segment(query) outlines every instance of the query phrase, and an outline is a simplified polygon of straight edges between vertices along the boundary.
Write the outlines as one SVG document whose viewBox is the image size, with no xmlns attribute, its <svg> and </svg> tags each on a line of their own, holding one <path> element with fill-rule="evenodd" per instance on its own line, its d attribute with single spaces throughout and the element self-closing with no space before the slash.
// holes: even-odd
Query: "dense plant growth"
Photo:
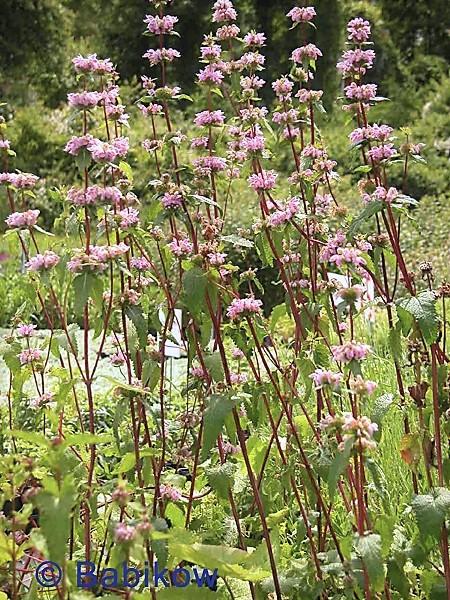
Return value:
<svg viewBox="0 0 450 600">
<path fill-rule="evenodd" d="M 292 43 L 289 72 L 269 82 L 276 99 L 270 110 L 261 101 L 266 48 L 272 45 L 262 32 L 240 32 L 231 0 L 216 0 L 212 14 L 213 32 L 203 39 L 195 100 L 170 82 L 171 65 L 180 55 L 171 45 L 178 19 L 167 12 L 168 2 L 156 0 L 144 21 L 151 48 L 145 53 L 152 73 L 142 77 L 143 92 L 137 105 L 146 121 L 146 139 L 137 140 L 118 85 L 119 76 L 111 60 L 79 55 L 72 60 L 77 87 L 67 95 L 73 134 L 63 149 L 73 164 L 49 197 L 61 209 L 57 222 L 65 237 L 54 237 L 44 227 L 38 177 L 14 169 L 15 154 L 1 122 L 0 145 L 3 161 L 0 184 L 9 207 L 5 240 L 18 245 L 29 283 L 0 348 L 8 373 L 2 417 L 0 572 L 2 588 L 10 598 L 34 597 L 40 588 L 32 573 L 45 560 L 60 564 L 63 577 L 47 591 L 53 598 L 83 595 L 275 599 L 406 598 L 450 598 L 450 569 L 447 523 L 450 509 L 448 442 L 449 391 L 446 307 L 450 286 L 434 279 L 432 264 L 423 261 L 416 273 L 407 262 L 402 245 L 403 222 L 418 203 L 409 193 L 410 170 L 423 167 L 422 146 L 406 128 L 399 131 L 370 117 L 383 100 L 369 76 L 376 60 L 369 21 L 355 16 L 347 24 L 345 49 L 337 65 L 342 83 L 346 131 L 355 159 L 352 196 L 357 216 L 350 215 L 337 194 L 338 167 L 316 122 L 323 110 L 323 92 L 313 86 L 322 51 L 310 41 L 316 13 L 314 7 L 294 7 L 287 15 Z M 125 563 L 138 569 L 165 568 L 169 587 L 156 586 L 153 577 L 133 589 L 116 581 L 81 593 L 76 561 L 89 561 L 96 577 Z M 242 189 L 253 193 L 252 221 L 248 228 L 234 226 Z M 201 568 L 218 569 L 218 582 L 201 589 L 187 582 Z M 188 130 L 173 114 L 179 105 L 194 119 Z M 137 160 L 146 182 L 135 180 Z"/>
</svg>

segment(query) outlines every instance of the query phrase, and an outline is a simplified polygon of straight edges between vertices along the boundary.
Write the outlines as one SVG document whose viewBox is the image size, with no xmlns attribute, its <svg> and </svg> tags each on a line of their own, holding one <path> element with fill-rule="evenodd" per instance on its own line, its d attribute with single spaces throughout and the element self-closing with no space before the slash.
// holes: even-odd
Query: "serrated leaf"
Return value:
<svg viewBox="0 0 450 600">
<path fill-rule="evenodd" d="M 378 592 L 382 591 L 384 586 L 385 570 L 382 558 L 381 547 L 381 539 L 380 535 L 371 533 L 366 535 L 357 536 L 355 542 L 355 549 L 360 557 L 365 568 L 373 591 Z"/>
<path fill-rule="evenodd" d="M 417 296 L 399 299 L 396 303 L 397 309 L 397 313 L 401 321 L 405 320 L 405 316 L 402 311 L 408 314 L 417 324 L 426 342 L 430 344 L 436 340 L 439 330 L 440 319 L 436 309 L 436 297 L 433 291 L 427 291 L 422 292 Z M 405 324 L 402 322 L 402 326 Z"/>
<path fill-rule="evenodd" d="M 230 489 L 233 483 L 233 477 L 236 470 L 236 465 L 230 462 L 226 462 L 215 467 L 209 468 L 205 470 L 206 476 L 211 487 L 217 494 L 217 496 L 223 499 L 228 499 Z"/>
<path fill-rule="evenodd" d="M 384 418 L 388 412 L 393 402 L 394 397 L 393 394 L 386 393 L 376 399 L 373 406 L 372 410 L 371 421 L 376 423 L 379 429 L 374 436 L 376 440 L 379 440 L 381 436 L 381 430 L 382 422 Z"/>
<path fill-rule="evenodd" d="M 417 495 L 413 500 L 411 504 L 421 534 L 426 537 L 430 536 L 439 538 L 445 519 L 450 514 L 450 490 L 443 488 L 435 488 L 431 493 L 423 495 Z"/>
</svg>

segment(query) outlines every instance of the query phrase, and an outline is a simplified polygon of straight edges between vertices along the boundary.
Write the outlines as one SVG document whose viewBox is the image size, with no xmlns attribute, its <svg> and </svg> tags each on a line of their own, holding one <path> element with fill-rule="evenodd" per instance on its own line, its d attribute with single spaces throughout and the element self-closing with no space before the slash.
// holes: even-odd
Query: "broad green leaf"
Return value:
<svg viewBox="0 0 450 600">
<path fill-rule="evenodd" d="M 224 577 L 228 576 L 247 581 L 259 581 L 270 575 L 270 572 L 253 568 L 250 570 L 245 568 L 245 564 L 250 559 L 251 554 L 243 550 L 226 546 L 199 544 L 201 543 L 185 544 L 169 541 L 169 547 L 170 555 L 178 560 L 185 560 L 206 568 L 211 569 L 217 568 L 220 575 Z"/>
<path fill-rule="evenodd" d="M 372 410 L 371 421 L 376 423 L 379 428 L 375 435 L 375 439 L 379 440 L 381 436 L 381 430 L 382 422 L 384 418 L 388 412 L 393 402 L 394 396 L 388 393 L 380 396 L 375 400 Z"/>
<path fill-rule="evenodd" d="M 385 569 L 382 558 L 381 549 L 381 537 L 377 534 L 370 533 L 366 535 L 356 536 L 355 545 L 355 549 L 359 556 L 367 572 L 372 589 L 376 592 L 382 591 L 384 586 L 385 573 Z"/>
<path fill-rule="evenodd" d="M 450 491 L 445 488 L 436 488 L 428 494 L 422 495 L 417 495 L 413 500 L 411 504 L 421 534 L 425 537 L 431 536 L 435 538 L 439 538 L 440 534 L 445 518 L 448 517 L 450 510 Z"/>
<path fill-rule="evenodd" d="M 230 414 L 235 404 L 235 403 L 229 396 L 214 394 L 210 396 L 204 416 L 204 429 L 202 451 L 201 456 L 203 461 L 208 457 L 208 453 L 214 445 L 224 425 L 226 417 Z"/>
<path fill-rule="evenodd" d="M 146 347 L 147 343 L 148 329 L 147 321 L 144 316 L 141 307 L 136 305 L 127 305 L 125 308 L 125 313 L 127 317 L 131 320 L 135 327 L 138 336 L 139 344 L 142 349 Z"/>
<path fill-rule="evenodd" d="M 229 235 L 220 237 L 222 241 L 233 244 L 235 246 L 250 248 L 254 246 L 254 242 L 252 242 L 252 241 L 237 235 L 238 234 L 233 234 Z"/>
<path fill-rule="evenodd" d="M 206 469 L 206 474 L 208 482 L 211 487 L 217 494 L 217 496 L 223 499 L 227 499 L 229 495 L 229 491 L 233 484 L 233 477 L 236 470 L 236 465 L 230 462 L 226 462 L 215 467 Z"/>
<path fill-rule="evenodd" d="M 403 327 L 406 316 L 402 313 L 407 313 L 417 324 L 426 342 L 430 344 L 436 340 L 439 330 L 440 319 L 436 309 L 436 297 L 433 291 L 425 291 L 416 296 L 399 299 L 396 304 L 398 317 L 402 322 Z"/>
<path fill-rule="evenodd" d="M 204 355 L 204 362 L 207 369 L 211 375 L 212 379 L 216 382 L 220 382 L 224 380 L 224 373 L 222 361 L 219 352 L 214 353 L 209 355 Z"/>
<path fill-rule="evenodd" d="M 193 315 L 198 315 L 205 302 L 205 294 L 207 282 L 206 275 L 199 267 L 194 267 L 183 274 L 183 284 L 184 292 L 183 299 L 185 304 Z"/>
<path fill-rule="evenodd" d="M 101 298 L 103 291 L 103 283 L 99 276 L 98 276 L 86 271 L 76 276 L 73 281 L 74 295 L 74 309 L 77 314 L 81 314 L 85 305 L 90 297 Z"/>
<path fill-rule="evenodd" d="M 59 565 L 63 563 L 66 552 L 67 545 L 70 532 L 71 513 L 76 499 L 76 492 L 72 477 L 66 475 L 63 481 L 62 487 L 58 490 L 58 494 L 53 494 L 46 490 L 40 491 L 36 498 L 36 503 L 40 512 L 40 529 L 46 540 L 48 552 L 47 559 L 57 562 Z"/>
</svg>

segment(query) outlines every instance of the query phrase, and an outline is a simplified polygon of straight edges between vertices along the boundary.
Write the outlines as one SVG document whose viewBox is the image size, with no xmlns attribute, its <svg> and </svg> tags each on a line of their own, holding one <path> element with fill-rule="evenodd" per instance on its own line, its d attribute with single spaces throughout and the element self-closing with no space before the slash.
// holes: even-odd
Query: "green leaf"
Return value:
<svg viewBox="0 0 450 600">
<path fill-rule="evenodd" d="M 381 539 L 380 535 L 371 533 L 366 535 L 356 536 L 355 545 L 355 549 L 359 556 L 367 572 L 371 586 L 375 592 L 383 591 L 385 575 L 385 570 L 382 558 L 381 549 Z"/>
<path fill-rule="evenodd" d="M 226 462 L 215 467 L 209 468 L 205 470 L 209 485 L 217 494 L 217 496 L 223 499 L 228 499 L 230 489 L 233 483 L 233 479 L 236 469 L 236 465 L 230 462 Z"/>
<path fill-rule="evenodd" d="M 74 309 L 76 314 L 81 314 L 85 305 L 90 297 L 94 297 L 97 299 L 102 298 L 103 290 L 103 283 L 100 277 L 88 272 L 83 272 L 75 277 L 73 281 L 74 295 Z"/>
<path fill-rule="evenodd" d="M 348 232 L 348 236 L 350 239 L 354 237 L 356 233 L 358 233 L 363 225 L 374 215 L 381 211 L 383 207 L 382 202 L 377 201 L 373 201 L 368 203 L 359 214 L 358 216 L 353 219 L 349 227 Z"/>
<path fill-rule="evenodd" d="M 225 395 L 214 394 L 209 397 L 209 402 L 204 415 L 204 429 L 202 451 L 201 457 L 203 462 L 207 458 L 209 452 L 215 443 L 224 426 L 225 420 L 232 410 L 235 404 L 235 402 L 229 397 Z"/>
<path fill-rule="evenodd" d="M 350 438 L 345 441 L 343 450 L 338 450 L 329 468 L 328 479 L 328 488 L 331 500 L 333 500 L 339 478 L 349 463 L 350 456 L 353 444 L 353 439 Z"/>
<path fill-rule="evenodd" d="M 120 161 L 118 166 L 129 182 L 133 182 L 133 173 L 131 167 L 128 163 L 124 161 Z"/>
<path fill-rule="evenodd" d="M 185 272 L 182 277 L 184 292 L 183 299 L 185 304 L 193 315 L 198 315 L 204 305 L 205 299 L 205 292 L 207 283 L 206 274 L 198 267 L 193 267 L 193 268 Z"/>
<path fill-rule="evenodd" d="M 198 543 L 188 544 L 175 542 L 169 542 L 170 555 L 174 557 L 178 560 L 184 560 L 209 569 L 218 569 L 219 574 L 223 577 L 229 576 L 237 579 L 256 582 L 261 580 L 270 575 L 270 572 L 256 568 L 246 569 L 244 564 L 251 558 L 251 554 L 243 550 L 227 546 L 211 545 L 207 545 Z"/>
<path fill-rule="evenodd" d="M 379 397 L 375 400 L 374 405 L 372 409 L 371 421 L 376 423 L 379 428 L 375 435 L 375 439 L 379 440 L 381 436 L 381 428 L 382 422 L 384 418 L 388 412 L 393 402 L 394 397 L 393 394 L 386 393 Z"/>
<path fill-rule="evenodd" d="M 233 244 L 235 246 L 250 248 L 254 246 L 254 242 L 252 242 L 252 241 L 242 237 L 235 234 L 220 237 L 222 241 Z"/>
<path fill-rule="evenodd" d="M 407 326 L 408 322 L 408 316 L 416 322 L 426 342 L 430 344 L 435 341 L 439 332 L 440 319 L 436 309 L 436 297 L 433 291 L 423 291 L 418 296 L 399 299 L 396 304 L 397 308 L 397 313 L 402 323 L 402 327 Z"/>
<path fill-rule="evenodd" d="M 204 362 L 207 369 L 211 375 L 212 379 L 216 382 L 220 382 L 224 380 L 224 373 L 222 361 L 219 352 L 214 353 L 209 355 L 204 355 Z"/>
<path fill-rule="evenodd" d="M 48 554 L 46 558 L 59 564 L 63 563 L 66 552 L 67 543 L 70 533 L 70 526 L 72 509 L 76 498 L 76 493 L 75 486 L 71 477 L 66 476 L 61 487 L 56 495 L 46 490 L 41 491 L 36 498 L 36 503 L 39 509 L 39 520 L 40 530 L 46 539 Z"/>
<path fill-rule="evenodd" d="M 136 305 L 127 305 L 125 308 L 125 313 L 127 317 L 131 320 L 135 327 L 138 337 L 140 347 L 143 349 L 145 348 L 147 344 L 148 328 L 147 321 L 144 316 L 141 307 Z"/>
<path fill-rule="evenodd" d="M 411 504 L 418 526 L 422 536 L 426 537 L 430 536 L 435 538 L 439 538 L 445 518 L 449 515 L 450 505 L 450 491 L 445 488 L 436 488 L 428 494 L 422 495 L 417 495 L 413 500 Z"/>
</svg>

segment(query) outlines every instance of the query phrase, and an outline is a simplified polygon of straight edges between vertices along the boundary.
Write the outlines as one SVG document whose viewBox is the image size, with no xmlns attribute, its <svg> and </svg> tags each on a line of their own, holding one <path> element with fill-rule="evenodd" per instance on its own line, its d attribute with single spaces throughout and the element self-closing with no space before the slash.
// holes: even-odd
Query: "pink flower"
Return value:
<svg viewBox="0 0 450 600">
<path fill-rule="evenodd" d="M 72 63 L 74 66 L 76 71 L 86 73 L 90 72 L 102 75 L 100 74 L 112 73 L 114 70 L 113 65 L 110 59 L 98 59 L 96 54 L 92 54 L 85 57 L 83 57 L 80 55 L 72 59 Z"/>
<path fill-rule="evenodd" d="M 370 23 L 366 20 L 358 17 L 353 19 L 348 23 L 347 27 L 348 35 L 348 39 L 359 44 L 365 42 L 369 39 L 371 32 Z"/>
<path fill-rule="evenodd" d="M 119 351 L 109 357 L 112 365 L 115 366 L 122 366 L 126 361 L 126 355 L 121 351 Z"/>
<path fill-rule="evenodd" d="M 93 108 L 99 105 L 103 98 L 102 94 L 100 92 L 92 91 L 94 92 L 84 91 L 83 92 L 69 93 L 68 96 L 68 101 L 69 105 L 73 108 L 82 108 L 84 109 Z"/>
<path fill-rule="evenodd" d="M 68 141 L 65 147 L 65 151 L 70 154 L 75 156 L 79 154 L 82 149 L 87 149 L 87 146 L 92 142 L 94 138 L 90 134 L 86 134 L 88 135 L 78 137 L 74 136 Z"/>
<path fill-rule="evenodd" d="M 132 542 L 136 535 L 136 530 L 135 528 L 124 523 L 121 522 L 116 525 L 114 532 L 114 537 L 116 542 L 121 543 L 127 543 Z"/>
<path fill-rule="evenodd" d="M 14 173 L 4 172 L 0 174 L 0 185 L 3 184 L 10 185 L 18 189 L 30 189 L 34 187 L 39 179 L 39 177 L 29 173 L 22 173 L 24 172 Z"/>
<path fill-rule="evenodd" d="M 353 394 L 360 395 L 371 395 L 378 386 L 377 383 L 369 380 L 365 380 L 359 375 L 350 381 L 350 388 Z"/>
<path fill-rule="evenodd" d="M 224 113 L 221 110 L 209 111 L 206 110 L 196 114 L 196 116 L 194 120 L 194 124 L 198 126 L 206 126 L 213 125 L 215 126 L 219 125 L 223 125 L 225 117 Z"/>
<path fill-rule="evenodd" d="M 130 262 L 131 267 L 136 269 L 139 271 L 144 271 L 149 270 L 151 266 L 148 260 L 144 257 L 133 257 Z"/>
<path fill-rule="evenodd" d="M 39 361 L 42 354 L 40 350 L 35 348 L 29 348 L 24 350 L 18 355 L 21 365 L 31 364 L 35 361 Z"/>
<path fill-rule="evenodd" d="M 162 114 L 163 110 L 163 106 L 157 103 L 151 103 L 147 106 L 139 103 L 137 106 L 141 111 L 144 116 L 153 115 L 157 115 Z"/>
<path fill-rule="evenodd" d="M 144 22 L 147 26 L 148 31 L 156 35 L 165 34 L 169 34 L 173 32 L 174 25 L 178 22 L 178 17 L 175 16 L 165 15 L 162 17 L 159 16 L 147 15 L 144 20 Z"/>
<path fill-rule="evenodd" d="M 342 380 L 343 375 L 340 373 L 335 373 L 329 370 L 317 369 L 309 376 L 313 381 L 316 388 L 319 389 L 326 385 L 329 385 L 334 388 L 338 388 Z"/>
<path fill-rule="evenodd" d="M 51 392 L 44 392 L 44 393 L 37 397 L 32 399 L 30 402 L 31 406 L 36 409 L 44 405 L 46 405 L 53 401 L 54 399 L 55 394 Z"/>
<path fill-rule="evenodd" d="M 209 137 L 205 136 L 200 136 L 202 137 L 197 137 L 192 139 L 191 144 L 191 148 L 207 148 L 209 143 Z"/>
<path fill-rule="evenodd" d="M 169 500 L 175 502 L 181 500 L 182 496 L 181 491 L 174 487 L 170 485 L 162 484 L 160 487 L 160 498 L 165 500 Z"/>
<path fill-rule="evenodd" d="M 246 373 L 232 373 L 234 372 L 230 373 L 230 381 L 231 385 L 239 385 L 244 383 L 248 381 L 248 377 Z"/>
<path fill-rule="evenodd" d="M 231 1 L 229 0 L 216 0 L 213 6 L 214 12 L 213 11 L 212 21 L 218 23 L 222 22 L 226 22 L 236 20 L 237 16 L 236 10 L 235 10 Z"/>
<path fill-rule="evenodd" d="M 369 157 L 375 162 L 379 162 L 383 160 L 388 160 L 397 153 L 392 143 L 379 146 L 375 146 L 368 151 Z"/>
<path fill-rule="evenodd" d="M 324 156 L 324 150 L 316 147 L 310 144 L 309 144 L 304 147 L 304 148 L 301 153 L 302 156 L 305 157 L 316 159 L 318 159 Z"/>
<path fill-rule="evenodd" d="M 67 194 L 67 200 L 71 203 L 78 206 L 93 205 L 98 203 L 105 204 L 112 204 L 119 205 L 123 197 L 121 191 L 116 186 L 109 186 L 103 187 L 96 185 L 92 185 L 85 190 L 74 188 L 70 188 Z"/>
<path fill-rule="evenodd" d="M 277 173 L 273 170 L 266 171 L 262 170 L 260 173 L 254 174 L 248 178 L 248 182 L 251 188 L 253 188 L 256 192 L 260 192 L 264 190 L 272 190 L 275 186 L 277 177 L 278 177 Z"/>
<path fill-rule="evenodd" d="M 339 267 L 343 265 L 353 265 L 357 267 L 366 265 L 366 261 L 360 256 L 361 252 L 359 249 L 348 246 L 343 248 L 337 248 L 335 253 L 329 258 L 329 262 L 335 264 Z"/>
<path fill-rule="evenodd" d="M 348 363 L 354 360 L 360 361 L 366 358 L 370 350 L 370 346 L 352 341 L 348 341 L 341 345 L 332 346 L 331 350 L 334 358 L 337 362 Z"/>
<path fill-rule="evenodd" d="M 5 150 L 9 150 L 11 146 L 11 144 L 9 140 L 5 139 L 0 139 L 0 149 Z"/>
<path fill-rule="evenodd" d="M 240 84 L 243 90 L 256 90 L 260 89 L 264 86 L 265 82 L 263 79 L 255 75 L 240 77 Z"/>
<path fill-rule="evenodd" d="M 217 253 L 210 253 L 207 255 L 209 262 L 212 266 L 219 266 L 225 263 L 225 261 L 227 254 L 225 253 L 215 252 Z"/>
<path fill-rule="evenodd" d="M 272 87 L 276 95 L 283 98 L 289 96 L 292 91 L 294 85 L 292 81 L 288 77 L 284 76 L 272 83 Z"/>
<path fill-rule="evenodd" d="M 261 312 L 262 301 L 258 299 L 251 297 L 246 298 L 234 298 L 231 303 L 227 310 L 227 316 L 232 320 L 236 320 L 241 317 L 246 316 L 253 314 L 260 314 Z"/>
<path fill-rule="evenodd" d="M 31 258 L 25 265 L 28 271 L 36 271 L 47 270 L 52 268 L 58 264 L 60 260 L 59 256 L 51 251 L 47 250 L 42 254 L 38 254 Z"/>
<path fill-rule="evenodd" d="M 216 35 L 219 40 L 226 40 L 236 38 L 239 34 L 240 30 L 238 26 L 234 24 L 230 25 L 225 25 L 221 27 L 217 30 Z"/>
<path fill-rule="evenodd" d="M 168 244 L 170 250 L 176 257 L 186 256 L 192 253 L 193 249 L 193 245 L 188 238 L 184 238 L 176 239 L 174 237 L 173 241 Z"/>
<path fill-rule="evenodd" d="M 200 83 L 204 83 L 208 85 L 219 86 L 223 82 L 224 76 L 220 70 L 213 64 L 209 64 L 199 72 L 197 76 Z"/>
<path fill-rule="evenodd" d="M 294 22 L 292 23 L 306 22 L 310 21 L 316 16 L 316 12 L 314 7 L 295 7 L 288 12 L 286 16 L 288 16 Z"/>
<path fill-rule="evenodd" d="M 32 227 L 36 224 L 40 211 L 36 209 L 37 210 L 30 210 L 23 212 L 16 212 L 9 215 L 5 221 L 8 227 L 15 228 L 23 228 Z"/>
<path fill-rule="evenodd" d="M 228 441 L 223 443 L 222 448 L 223 451 L 225 455 L 231 454 L 232 455 L 239 453 L 240 449 L 238 446 L 235 446 Z"/>
<path fill-rule="evenodd" d="M 139 213 L 136 209 L 130 208 L 126 208 L 118 212 L 118 214 L 120 221 L 120 227 L 123 229 L 127 229 L 135 226 L 139 224 Z"/>
<path fill-rule="evenodd" d="M 359 85 L 355 82 L 351 82 L 349 86 L 345 87 L 344 91 L 347 98 L 362 101 L 369 101 L 376 97 L 377 89 L 377 84 L 363 84 Z"/>
<path fill-rule="evenodd" d="M 118 157 L 123 157 L 128 153 L 129 147 L 129 140 L 125 137 L 119 137 L 109 142 L 103 142 L 95 137 L 87 148 L 91 154 L 93 159 L 98 162 L 114 162 Z"/>
<path fill-rule="evenodd" d="M 147 58 L 149 60 L 150 66 L 154 66 L 164 61 L 171 62 L 175 59 L 181 56 L 179 51 L 175 49 L 171 48 L 163 48 L 161 49 L 149 49 L 143 56 L 143 58 Z"/>
<path fill-rule="evenodd" d="M 256 33 L 255 31 L 251 31 L 245 35 L 243 39 L 245 47 L 261 47 L 265 45 L 266 37 L 263 33 Z"/>
<path fill-rule="evenodd" d="M 238 348 L 233 348 L 232 355 L 233 358 L 239 360 L 243 358 L 244 358 L 245 355 L 244 355 L 243 351 Z"/>
<path fill-rule="evenodd" d="M 337 63 L 337 69 L 346 77 L 352 74 L 356 73 L 363 76 L 368 68 L 369 69 L 373 66 L 373 62 L 375 58 L 375 53 L 372 49 L 364 50 L 357 48 L 358 49 L 348 50 L 343 53 L 341 61 Z"/>
<path fill-rule="evenodd" d="M 169 209 L 173 209 L 181 207 L 183 204 L 183 199 L 180 193 L 176 192 L 172 193 L 166 192 L 162 198 L 161 202 L 164 208 Z"/>
<path fill-rule="evenodd" d="M 207 371 L 202 368 L 204 367 L 198 366 L 191 367 L 190 372 L 190 373 L 194 378 L 202 380 L 207 380 L 209 375 Z"/>
<path fill-rule="evenodd" d="M 378 186 L 375 190 L 371 195 L 367 194 L 363 194 L 363 201 L 366 203 L 379 200 L 385 201 L 386 203 L 390 204 L 396 199 L 399 194 L 398 190 L 394 187 L 390 187 L 387 191 L 383 186 Z"/>
<path fill-rule="evenodd" d="M 291 56 L 291 60 L 295 63 L 302 63 L 305 58 L 313 60 L 317 60 L 317 58 L 323 56 L 322 51 L 313 44 L 309 43 L 309 44 L 298 48 L 293 51 Z"/>
<path fill-rule="evenodd" d="M 23 337 L 30 337 L 34 335 L 36 327 L 36 325 L 32 324 L 22 324 L 17 327 L 17 332 L 18 336 Z"/>
<path fill-rule="evenodd" d="M 200 51 L 202 60 L 214 60 L 220 58 L 220 56 L 222 51 L 221 47 L 217 44 L 213 44 L 209 45 L 201 46 Z"/>
<path fill-rule="evenodd" d="M 211 175 L 211 173 L 214 173 L 222 171 L 226 168 L 226 160 L 220 157 L 214 156 L 204 156 L 197 158 L 193 161 L 193 165 L 195 169 L 196 174 L 203 177 Z"/>
</svg>

